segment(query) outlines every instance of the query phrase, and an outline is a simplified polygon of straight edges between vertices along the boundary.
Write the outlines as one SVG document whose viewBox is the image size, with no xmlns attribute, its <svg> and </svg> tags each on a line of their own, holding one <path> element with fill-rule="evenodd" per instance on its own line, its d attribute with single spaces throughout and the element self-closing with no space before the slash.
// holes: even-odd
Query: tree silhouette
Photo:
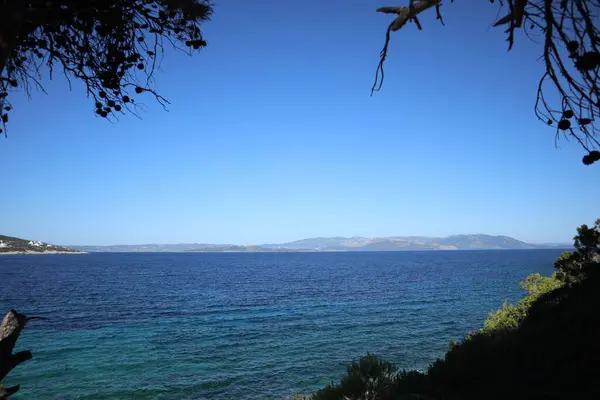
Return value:
<svg viewBox="0 0 600 400">
<path fill-rule="evenodd" d="M 556 139 L 562 137 L 575 139 L 587 152 L 582 161 L 589 166 L 600 159 L 599 123 L 600 107 L 600 85 L 599 80 L 600 58 L 600 32 L 598 25 L 600 14 L 600 0 L 498 0 L 499 7 L 505 10 L 506 15 L 497 21 L 493 26 L 508 26 L 506 30 L 509 51 L 513 46 L 516 34 L 520 32 L 531 38 L 538 34 L 541 55 L 544 62 L 545 70 L 539 82 L 536 96 L 535 111 L 537 118 L 556 129 Z M 419 20 L 419 14 L 429 9 L 435 9 L 438 19 L 443 25 L 443 19 L 440 10 L 442 0 L 409 0 L 409 5 L 404 7 L 381 7 L 376 11 L 398 15 L 387 28 L 385 42 L 377 69 L 372 94 L 382 88 L 384 76 L 384 64 L 387 54 L 391 33 L 400 29 L 412 21 L 420 31 L 422 26 Z M 558 94 L 559 101 L 554 104 L 549 99 Z"/>
<path fill-rule="evenodd" d="M 153 89 L 153 74 L 161 62 L 165 44 L 190 53 L 206 46 L 200 28 L 201 23 L 210 17 L 212 11 L 210 0 L 3 0 L 0 4 L 0 118 L 2 122 L 0 133 L 5 130 L 9 112 L 12 108 L 9 99 L 10 90 L 23 90 L 29 93 L 31 86 L 43 89 L 40 83 L 42 76 L 49 76 L 51 80 L 57 72 L 63 74 L 70 83 L 72 79 L 83 81 L 89 98 L 93 99 L 97 116 L 110 118 L 127 111 L 136 112 L 135 96 L 147 93 L 152 94 L 164 107 L 168 102 Z"/>
<path fill-rule="evenodd" d="M 10 91 L 21 90 L 29 93 L 31 86 L 43 89 L 40 80 L 46 74 L 51 80 L 56 72 L 63 74 L 70 84 L 72 79 L 84 82 L 88 97 L 94 100 L 96 114 L 106 119 L 127 111 L 136 113 L 135 96 L 150 93 L 164 106 L 169 102 L 153 89 L 153 75 L 163 57 L 165 44 L 190 53 L 206 46 L 200 28 L 201 23 L 210 17 L 212 10 L 209 0 L 1 0 L 0 5 L 0 133 L 5 133 L 12 107 L 9 97 Z M 4 388 L 1 381 L 17 365 L 31 358 L 29 350 L 11 354 L 21 331 L 30 318 L 11 310 L 6 315 L 0 325 L 0 399 L 4 399 L 17 391 L 20 387 Z"/>
<path fill-rule="evenodd" d="M 574 238 L 574 246 L 576 250 L 573 252 L 568 251 L 562 254 L 554 264 L 559 279 L 567 284 L 572 284 L 588 278 L 593 274 L 596 278 L 600 269 L 600 220 L 599 218 L 591 228 L 585 224 L 577 229 L 577 234 Z"/>
</svg>

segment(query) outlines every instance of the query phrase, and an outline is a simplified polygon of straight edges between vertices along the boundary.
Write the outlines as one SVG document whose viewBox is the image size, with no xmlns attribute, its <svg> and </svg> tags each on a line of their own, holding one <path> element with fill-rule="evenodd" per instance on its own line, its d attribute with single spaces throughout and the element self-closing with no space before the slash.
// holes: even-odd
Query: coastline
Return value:
<svg viewBox="0 0 600 400">
<path fill-rule="evenodd" d="M 5 252 L 0 252 L 0 256 L 5 255 L 46 255 L 50 254 L 54 255 L 61 254 L 88 254 L 87 252 L 69 251 L 45 251 L 41 252 L 31 251 L 9 251 Z"/>
</svg>

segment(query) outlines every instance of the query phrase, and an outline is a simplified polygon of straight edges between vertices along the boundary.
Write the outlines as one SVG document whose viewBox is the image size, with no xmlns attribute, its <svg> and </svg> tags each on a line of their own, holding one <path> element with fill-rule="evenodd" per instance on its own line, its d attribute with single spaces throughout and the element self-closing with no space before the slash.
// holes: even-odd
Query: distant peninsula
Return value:
<svg viewBox="0 0 600 400">
<path fill-rule="evenodd" d="M 84 252 L 60 246 L 58 246 L 34 240 L 29 240 L 8 236 L 0 235 L 0 255 L 36 254 L 80 254 Z"/>
<path fill-rule="evenodd" d="M 571 248 L 569 244 L 551 244 L 545 245 L 528 243 L 506 236 L 495 236 L 483 234 L 472 234 L 468 235 L 457 235 L 445 237 L 403 236 L 383 237 L 327 237 L 309 238 L 287 243 L 254 245 L 238 245 L 228 244 L 224 245 L 192 243 L 170 244 L 123 245 L 103 246 L 69 246 L 74 249 L 87 252 L 313 252 L 388 251 L 443 250 L 487 250 L 532 249 Z"/>
</svg>

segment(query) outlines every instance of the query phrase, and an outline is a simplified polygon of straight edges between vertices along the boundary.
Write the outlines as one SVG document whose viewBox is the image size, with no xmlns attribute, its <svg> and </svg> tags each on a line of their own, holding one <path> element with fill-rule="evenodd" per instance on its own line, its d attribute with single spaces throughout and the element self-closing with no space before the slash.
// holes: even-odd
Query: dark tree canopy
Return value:
<svg viewBox="0 0 600 400">
<path fill-rule="evenodd" d="M 96 115 L 107 118 L 126 111 L 135 112 L 135 97 L 148 92 L 164 105 L 168 102 L 154 90 L 152 77 L 161 60 L 165 44 L 191 53 L 207 45 L 200 29 L 201 23 L 210 17 L 212 10 L 209 0 L 1 0 L 0 5 L 0 116 L 2 123 L 0 131 L 5 130 L 10 109 L 9 94 L 11 90 L 23 90 L 28 92 L 33 85 L 43 90 L 39 80 L 48 73 L 51 80 L 55 73 L 63 74 L 69 82 L 73 79 L 83 81 L 89 97 L 93 98 Z"/>
<path fill-rule="evenodd" d="M 583 158 L 583 163 L 589 165 L 600 160 L 600 75 L 600 0 L 497 0 L 503 16 L 493 26 L 507 26 L 506 33 L 510 51 L 518 33 L 522 32 L 540 45 L 540 53 L 545 69 L 539 82 L 534 111 L 537 118 L 556 129 L 556 138 L 564 137 L 576 140 L 588 153 Z M 438 19 L 443 23 L 440 7 L 443 0 L 408 0 L 408 7 L 379 7 L 378 12 L 398 14 L 387 29 L 385 42 L 372 91 L 380 91 L 383 81 L 383 66 L 387 53 L 391 32 L 399 30 L 409 22 L 414 22 L 418 29 L 422 29 L 418 14 L 429 9 L 435 9 Z M 469 2 L 463 1 L 463 5 L 468 10 Z"/>
<path fill-rule="evenodd" d="M 577 234 L 574 238 L 574 243 L 575 251 L 563 253 L 554 265 L 557 270 L 557 277 L 569 285 L 587 279 L 592 275 L 597 279 L 600 271 L 600 220 L 599 218 L 591 228 L 584 224 L 577 229 Z"/>
</svg>

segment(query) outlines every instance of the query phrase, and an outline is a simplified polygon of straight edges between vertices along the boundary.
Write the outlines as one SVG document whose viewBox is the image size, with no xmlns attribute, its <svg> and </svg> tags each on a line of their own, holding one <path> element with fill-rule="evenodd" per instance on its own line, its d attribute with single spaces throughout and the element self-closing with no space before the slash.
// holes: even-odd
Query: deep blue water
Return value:
<svg viewBox="0 0 600 400">
<path fill-rule="evenodd" d="M 119 254 L 0 256 L 0 310 L 16 309 L 26 314 L 50 317 L 49 321 L 33 321 L 24 331 L 17 348 L 33 350 L 34 358 L 13 371 L 6 383 L 21 383 L 21 399 L 280 399 L 288 395 L 310 392 L 340 377 L 349 362 L 369 352 L 382 355 L 404 368 L 423 368 L 445 353 L 450 339 L 461 339 L 466 333 L 480 327 L 484 318 L 505 300 L 516 300 L 523 294 L 517 283 L 533 272 L 552 274 L 552 264 L 561 250 L 524 250 L 514 251 L 397 252 L 391 253 L 323 253 Z"/>
</svg>

